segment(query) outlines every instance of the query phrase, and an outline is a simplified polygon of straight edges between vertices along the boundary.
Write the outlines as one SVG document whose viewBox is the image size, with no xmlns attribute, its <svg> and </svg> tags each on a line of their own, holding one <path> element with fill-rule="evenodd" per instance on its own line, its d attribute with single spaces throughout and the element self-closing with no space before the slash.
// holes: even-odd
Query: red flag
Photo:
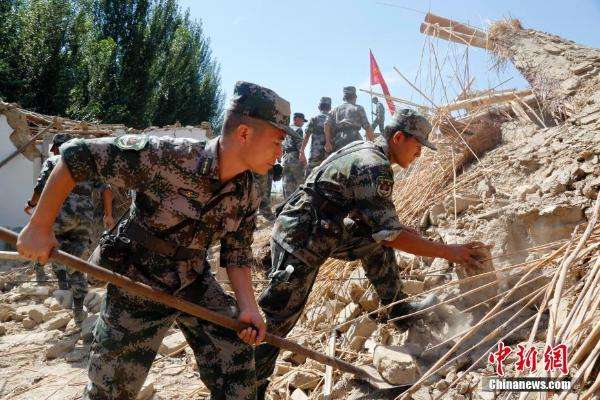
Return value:
<svg viewBox="0 0 600 400">
<path fill-rule="evenodd" d="M 391 96 L 387 85 L 372 53 L 370 49 L 370 81 L 371 85 L 375 85 L 380 84 L 383 92 L 387 96 Z M 387 98 L 386 99 L 391 115 L 395 113 L 395 104 L 391 99 Z"/>
</svg>

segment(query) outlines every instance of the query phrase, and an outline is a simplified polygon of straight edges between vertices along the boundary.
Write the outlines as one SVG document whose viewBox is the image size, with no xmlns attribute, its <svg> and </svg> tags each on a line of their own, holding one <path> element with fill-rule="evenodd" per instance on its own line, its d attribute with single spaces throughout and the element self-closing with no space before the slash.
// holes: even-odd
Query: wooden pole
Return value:
<svg viewBox="0 0 600 400">
<path fill-rule="evenodd" d="M 0 162 L 0 169 L 19 154 L 24 151 L 27 147 L 33 143 L 40 137 L 50 129 L 50 126 L 49 126 L 39 132 L 35 135 L 26 143 L 22 146 L 20 147 Z"/>
<path fill-rule="evenodd" d="M 153 288 L 147 285 L 134 281 L 127 277 L 85 261 L 62 251 L 54 249 L 52 253 L 50 259 L 89 275 L 99 280 L 111 283 L 127 292 L 168 306 L 218 325 L 232 330 L 239 331 L 250 326 L 237 320 L 228 317 L 188 301 L 179 298 Z M 293 342 L 266 332 L 265 342 L 282 349 L 288 350 L 300 354 L 324 364 L 340 370 L 354 374 L 369 381 L 370 376 L 362 369 L 340 359 L 324 355 Z M 16 246 L 17 234 L 3 227 L 0 227 L 0 239 Z"/>
<path fill-rule="evenodd" d="M 28 259 L 20 255 L 16 252 L 8 251 L 0 251 L 0 260 L 19 261 L 28 261 Z"/>
</svg>

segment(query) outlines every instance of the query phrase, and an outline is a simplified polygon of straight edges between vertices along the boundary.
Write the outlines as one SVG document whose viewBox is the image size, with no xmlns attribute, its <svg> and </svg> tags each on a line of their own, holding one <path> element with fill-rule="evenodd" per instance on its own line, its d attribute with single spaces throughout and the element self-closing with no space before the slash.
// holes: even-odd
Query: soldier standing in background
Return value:
<svg viewBox="0 0 600 400">
<path fill-rule="evenodd" d="M 363 107 L 356 104 L 357 95 L 356 94 L 356 88 L 352 86 L 348 86 L 343 88 L 343 97 L 344 103 L 333 109 L 325 125 L 325 136 L 326 140 L 325 147 L 326 152 L 332 152 L 337 150 L 349 143 L 358 140 L 362 140 L 359 130 L 362 128 L 366 131 L 366 139 L 372 141 L 374 137 L 373 130 L 367 118 L 366 113 Z"/>
<path fill-rule="evenodd" d="M 302 146 L 303 138 L 304 134 L 302 128 L 305 122 L 307 122 L 303 113 L 294 113 L 293 118 L 293 125 L 288 128 L 287 134 L 282 147 L 283 151 L 282 160 L 283 173 L 282 182 L 283 194 L 284 200 L 288 198 L 304 180 L 304 166 L 301 160 L 300 150 Z M 306 161 L 305 157 L 302 158 Z"/>
<path fill-rule="evenodd" d="M 78 183 L 66 199 L 54 224 L 54 230 L 59 244 L 59 249 L 81 258 L 91 245 L 91 239 L 95 217 L 95 206 L 92 198 L 96 190 L 102 193 L 104 208 L 104 225 L 108 228 L 114 224 L 112 213 L 112 191 L 109 185 L 104 185 L 87 181 Z M 73 270 L 55 262 L 51 262 L 52 268 L 58 280 L 59 289 L 66 290 L 71 290 L 73 299 L 72 307 L 76 324 L 80 324 L 87 316 L 83 309 L 83 304 L 87 289 L 87 281 L 85 275 L 81 272 Z M 45 161 L 31 197 L 28 201 L 24 211 L 28 214 L 36 207 L 45 186 L 51 173 L 60 160 L 59 147 L 73 138 L 67 134 L 55 134 L 50 151 L 55 155 Z M 35 263 L 37 281 L 46 280 L 43 265 Z"/>
<path fill-rule="evenodd" d="M 331 97 L 321 97 L 318 107 L 320 114 L 311 118 L 306 129 L 301 149 L 300 150 L 300 159 L 302 163 L 306 165 L 305 176 L 307 178 L 313 168 L 317 166 L 325 159 L 328 154 L 325 150 L 325 134 L 324 127 L 329 115 L 331 108 Z M 305 149 L 310 138 L 311 143 L 308 162 L 306 161 L 305 154 Z"/>
<path fill-rule="evenodd" d="M 383 104 L 379 102 L 377 97 L 373 97 L 371 102 L 375 105 L 375 109 L 372 113 L 373 117 L 374 117 L 372 125 L 373 133 L 377 127 L 379 127 L 379 134 L 383 134 L 384 130 L 385 114 L 385 110 Z"/>
</svg>

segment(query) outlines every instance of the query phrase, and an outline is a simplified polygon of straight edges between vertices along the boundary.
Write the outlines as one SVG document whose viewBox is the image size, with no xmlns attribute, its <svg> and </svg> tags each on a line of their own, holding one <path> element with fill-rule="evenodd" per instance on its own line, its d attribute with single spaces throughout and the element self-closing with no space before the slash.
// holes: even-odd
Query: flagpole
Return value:
<svg viewBox="0 0 600 400">
<path fill-rule="evenodd" d="M 372 88 L 371 77 L 372 72 L 371 65 L 371 59 L 372 53 L 371 49 L 369 49 L 370 53 L 369 69 L 369 73 L 370 93 L 371 114 L 371 126 L 372 126 L 374 121 L 373 110 L 373 96 L 372 92 L 373 92 Z"/>
</svg>

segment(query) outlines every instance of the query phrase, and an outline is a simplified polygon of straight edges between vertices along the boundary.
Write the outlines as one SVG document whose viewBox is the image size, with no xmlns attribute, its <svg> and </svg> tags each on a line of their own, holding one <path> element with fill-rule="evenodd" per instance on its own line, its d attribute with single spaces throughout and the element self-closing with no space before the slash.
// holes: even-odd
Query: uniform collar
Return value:
<svg viewBox="0 0 600 400">
<path fill-rule="evenodd" d="M 386 139 L 382 136 L 377 136 L 374 141 L 374 146 L 379 147 L 388 159 L 389 161 L 390 157 L 389 150 L 389 146 Z"/>
<path fill-rule="evenodd" d="M 200 159 L 198 168 L 198 172 L 203 175 L 205 175 L 209 178 L 216 180 L 219 180 L 219 152 L 220 136 L 207 142 L 205 146 L 204 151 Z"/>
</svg>

